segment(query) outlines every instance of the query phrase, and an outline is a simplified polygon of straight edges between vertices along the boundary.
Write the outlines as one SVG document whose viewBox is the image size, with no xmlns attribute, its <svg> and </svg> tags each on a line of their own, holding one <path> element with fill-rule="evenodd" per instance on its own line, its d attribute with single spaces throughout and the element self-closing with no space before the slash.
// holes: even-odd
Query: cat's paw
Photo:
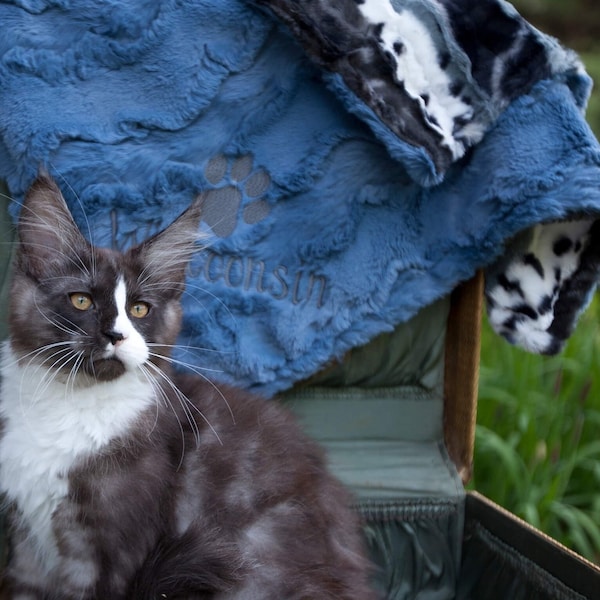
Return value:
<svg viewBox="0 0 600 600">
<path fill-rule="evenodd" d="M 271 179 L 268 173 L 261 168 L 255 169 L 252 155 L 246 155 L 232 159 L 222 155 L 217 155 L 208 162 L 204 171 L 205 178 L 213 188 L 205 192 L 202 206 L 203 210 L 203 215 L 202 219 L 218 237 L 224 238 L 230 236 L 236 228 L 240 217 L 247 224 L 254 224 L 260 222 L 269 215 L 271 208 L 267 201 L 262 198 L 271 184 Z"/>
</svg>

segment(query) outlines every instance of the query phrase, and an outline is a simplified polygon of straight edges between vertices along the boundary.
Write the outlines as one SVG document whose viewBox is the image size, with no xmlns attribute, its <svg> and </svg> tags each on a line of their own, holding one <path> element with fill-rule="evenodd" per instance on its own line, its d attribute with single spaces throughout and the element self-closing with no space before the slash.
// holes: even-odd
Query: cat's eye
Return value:
<svg viewBox="0 0 600 600">
<path fill-rule="evenodd" d="M 144 302 L 139 301 L 132 304 L 129 310 L 131 315 L 136 318 L 143 318 L 147 316 L 150 310 L 150 305 Z"/>
<path fill-rule="evenodd" d="M 86 311 L 93 307 L 93 300 L 89 294 L 77 292 L 70 294 L 70 300 L 73 306 L 79 310 Z"/>
</svg>

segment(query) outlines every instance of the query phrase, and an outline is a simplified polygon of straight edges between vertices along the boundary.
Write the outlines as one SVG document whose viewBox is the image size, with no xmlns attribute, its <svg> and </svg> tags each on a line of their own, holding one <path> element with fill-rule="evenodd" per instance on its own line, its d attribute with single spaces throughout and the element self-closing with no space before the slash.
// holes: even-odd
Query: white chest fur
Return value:
<svg viewBox="0 0 600 600">
<path fill-rule="evenodd" d="M 67 473 L 79 459 L 98 451 L 112 439 L 126 432 L 135 420 L 153 401 L 152 385 L 137 371 L 128 371 L 116 380 L 81 388 L 54 380 L 48 371 L 36 365 L 18 367 L 7 344 L 3 349 L 2 386 L 0 392 L 0 413 L 4 427 L 0 443 L 0 487 L 10 500 L 17 502 L 24 521 L 31 529 L 40 559 L 50 569 L 57 559 L 57 552 L 52 531 L 51 517 L 59 502 L 68 492 Z"/>
</svg>

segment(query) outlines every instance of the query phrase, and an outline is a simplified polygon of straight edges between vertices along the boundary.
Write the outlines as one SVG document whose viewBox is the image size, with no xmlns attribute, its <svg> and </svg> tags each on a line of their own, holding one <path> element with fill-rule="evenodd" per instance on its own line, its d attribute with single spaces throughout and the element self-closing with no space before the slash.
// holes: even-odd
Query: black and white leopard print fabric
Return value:
<svg viewBox="0 0 600 600">
<path fill-rule="evenodd" d="M 599 223 L 589 219 L 578 221 L 554 223 L 538 226 L 521 234 L 510 245 L 510 252 L 488 270 L 486 280 L 486 296 L 489 321 L 493 328 L 510 342 L 534 353 L 553 354 L 560 351 L 575 327 L 579 314 L 587 305 L 598 279 L 600 263 L 600 247 L 598 235 Z"/>
</svg>

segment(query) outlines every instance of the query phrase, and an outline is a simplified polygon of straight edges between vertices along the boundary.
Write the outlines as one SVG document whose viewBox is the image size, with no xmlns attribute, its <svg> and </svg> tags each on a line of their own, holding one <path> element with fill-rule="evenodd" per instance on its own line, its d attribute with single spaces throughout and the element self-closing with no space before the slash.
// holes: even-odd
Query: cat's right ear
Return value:
<svg viewBox="0 0 600 600">
<path fill-rule="evenodd" d="M 173 291 L 182 292 L 186 267 L 194 255 L 200 248 L 200 243 L 204 237 L 199 231 L 204 196 L 200 195 L 176 220 L 163 230 L 129 252 L 144 262 L 143 276 L 148 280 L 154 280 L 158 283 L 167 282 Z"/>
<path fill-rule="evenodd" d="M 41 171 L 27 192 L 21 211 L 18 223 L 18 241 L 17 260 L 20 267 L 38 279 L 52 272 L 54 266 L 72 261 L 75 253 L 90 246 L 77 228 L 59 188 L 51 177 L 45 171 Z"/>
</svg>

